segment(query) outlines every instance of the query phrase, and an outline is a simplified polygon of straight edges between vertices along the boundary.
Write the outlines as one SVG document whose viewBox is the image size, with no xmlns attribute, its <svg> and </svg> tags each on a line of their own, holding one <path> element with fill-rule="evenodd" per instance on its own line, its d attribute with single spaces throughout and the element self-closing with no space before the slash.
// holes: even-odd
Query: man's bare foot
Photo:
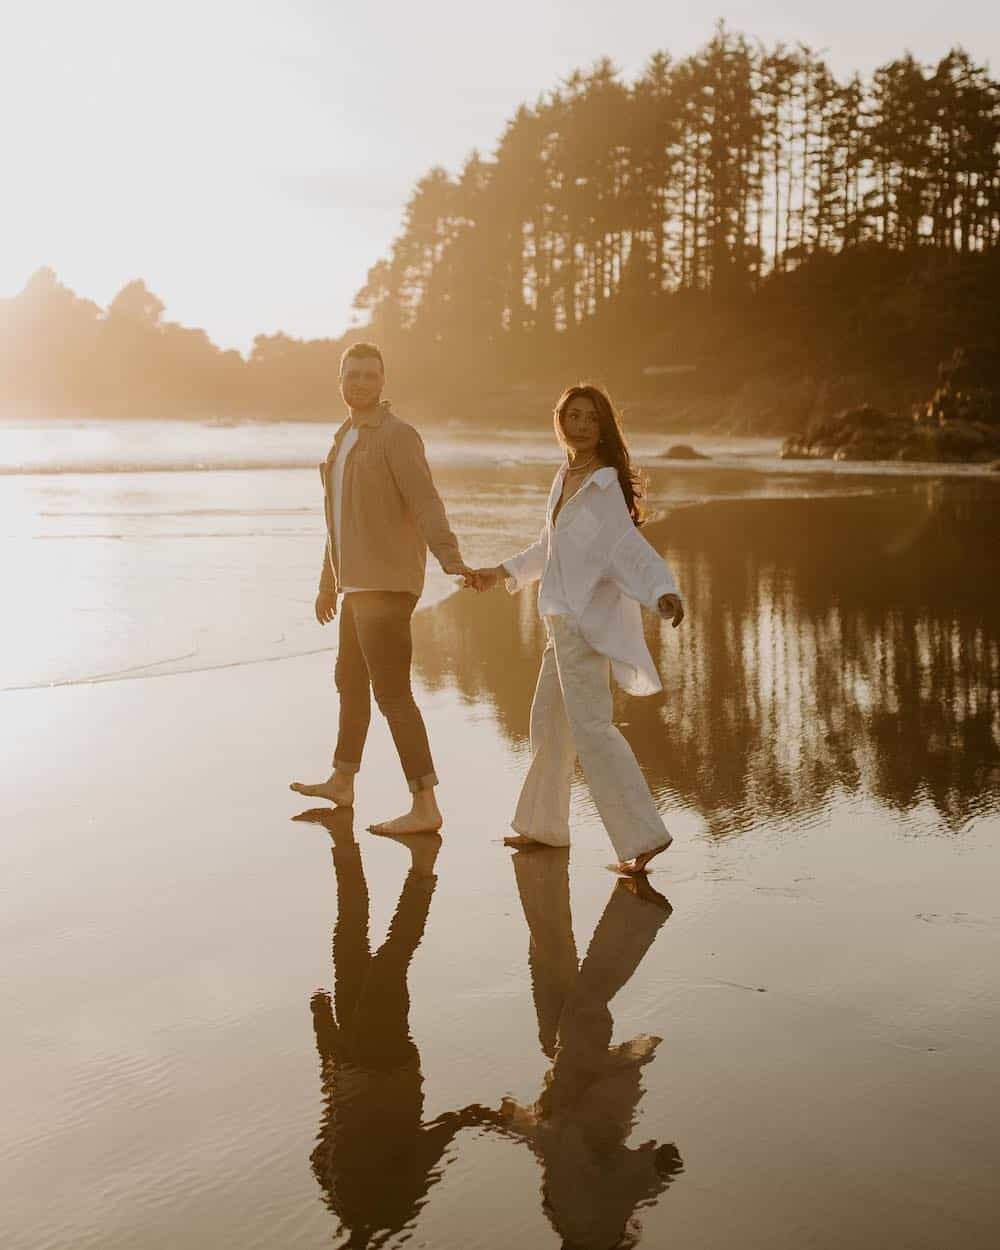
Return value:
<svg viewBox="0 0 1000 1250">
<path fill-rule="evenodd" d="M 314 784 L 298 782 L 290 783 L 290 790 L 308 797 L 324 798 L 341 807 L 353 807 L 354 799 L 354 789 L 353 776 L 334 771 L 326 781 Z"/>
<path fill-rule="evenodd" d="M 433 789 L 425 789 L 415 792 L 410 812 L 393 820 L 369 826 L 369 831 L 377 835 L 394 836 L 402 836 L 420 834 L 437 834 L 443 825 L 443 819 L 437 804 Z"/>
<path fill-rule="evenodd" d="M 540 848 L 551 845 L 529 837 L 525 835 L 516 834 L 504 837 L 503 844 L 508 847 L 516 849 L 521 849 Z"/>
<path fill-rule="evenodd" d="M 614 866 L 614 871 L 626 876 L 638 876 L 644 874 L 647 870 L 648 865 L 653 858 L 664 851 L 670 846 L 672 842 L 668 841 L 658 847 L 643 853 L 631 860 L 620 862 Z"/>
</svg>

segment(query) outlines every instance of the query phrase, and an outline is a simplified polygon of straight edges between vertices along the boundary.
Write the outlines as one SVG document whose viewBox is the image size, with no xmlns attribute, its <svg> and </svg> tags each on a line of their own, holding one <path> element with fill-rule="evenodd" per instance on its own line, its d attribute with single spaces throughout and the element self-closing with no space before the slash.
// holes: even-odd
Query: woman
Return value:
<svg viewBox="0 0 1000 1250">
<path fill-rule="evenodd" d="M 640 480 L 632 465 L 619 420 L 608 394 L 596 385 L 575 385 L 564 392 L 555 409 L 553 428 L 567 458 L 555 476 L 548 502 L 545 524 L 537 543 L 495 567 L 476 571 L 479 588 L 491 589 L 502 577 L 511 593 L 540 580 L 538 604 L 548 637 L 531 711 L 530 737 L 532 760 L 512 824 L 517 836 L 505 839 L 508 846 L 568 845 L 570 788 L 575 759 L 579 756 L 592 796 L 618 857 L 617 870 L 628 875 L 644 874 L 650 861 L 672 843 L 630 747 L 613 724 L 609 666 L 621 688 L 634 695 L 651 695 L 662 688 L 643 636 L 640 603 L 678 626 L 685 614 L 671 570 L 637 530 L 642 521 Z"/>
</svg>

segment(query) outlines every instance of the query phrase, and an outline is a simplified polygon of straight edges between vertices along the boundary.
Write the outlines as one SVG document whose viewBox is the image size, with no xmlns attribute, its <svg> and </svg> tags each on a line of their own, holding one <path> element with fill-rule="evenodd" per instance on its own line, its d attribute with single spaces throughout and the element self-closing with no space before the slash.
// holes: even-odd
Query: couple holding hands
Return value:
<svg viewBox="0 0 1000 1250">
<path fill-rule="evenodd" d="M 611 673 L 622 688 L 634 695 L 653 695 L 662 687 L 642 632 L 641 606 L 679 626 L 685 612 L 670 568 L 641 535 L 641 488 L 613 405 L 604 389 L 590 384 L 569 387 L 556 405 L 553 430 L 566 458 L 555 476 L 538 540 L 494 567 L 471 569 L 464 563 L 432 479 L 419 434 L 381 401 L 385 377 L 381 352 L 374 344 L 358 343 L 347 349 L 341 362 L 340 390 L 351 415 L 338 430 L 326 461 L 321 465 L 327 533 L 315 613 L 321 625 L 333 621 L 342 595 L 335 680 L 340 699 L 338 738 L 329 779 L 318 784 L 292 783 L 294 791 L 351 807 L 370 717 L 371 691 L 389 725 L 413 798 L 410 812 L 370 830 L 395 835 L 437 832 L 443 824 L 435 793 L 437 782 L 423 719 L 412 696 L 410 620 L 422 589 L 428 547 L 447 573 L 464 577 L 466 586 L 489 592 L 502 581 L 511 593 L 538 581 L 538 608 L 547 636 L 530 719 L 531 764 L 519 797 L 508 846 L 568 846 L 570 786 L 577 757 L 623 874 L 639 875 L 671 841 L 631 749 L 612 721 Z"/>
</svg>

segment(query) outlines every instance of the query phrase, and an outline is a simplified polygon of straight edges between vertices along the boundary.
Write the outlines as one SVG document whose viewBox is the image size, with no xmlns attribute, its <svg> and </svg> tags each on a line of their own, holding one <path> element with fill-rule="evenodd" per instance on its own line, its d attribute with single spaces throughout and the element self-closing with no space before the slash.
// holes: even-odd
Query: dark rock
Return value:
<svg viewBox="0 0 1000 1250">
<path fill-rule="evenodd" d="M 983 448 L 987 440 L 986 434 L 972 422 L 961 419 L 957 419 L 940 426 L 939 440 L 942 447 L 961 455 L 970 454 Z"/>
<path fill-rule="evenodd" d="M 907 440 L 898 450 L 895 458 L 900 461 L 917 462 L 933 462 L 941 459 L 941 454 L 933 438 L 926 436 L 914 436 Z"/>
<path fill-rule="evenodd" d="M 894 421 L 894 417 L 870 405 L 862 405 L 861 407 L 847 411 L 842 417 L 843 424 L 851 428 L 856 433 L 863 431 L 867 433 L 886 430 Z"/>
<path fill-rule="evenodd" d="M 675 460 L 705 460 L 711 458 L 705 454 L 699 452 L 689 445 L 685 444 L 672 445 L 666 452 L 661 453 L 659 458 Z"/>
<path fill-rule="evenodd" d="M 987 463 L 1000 453 L 1000 421 L 995 420 L 1000 397 L 986 388 L 959 390 L 953 386 L 953 378 L 966 378 L 970 372 L 964 359 L 956 359 L 951 366 L 942 366 L 942 383 L 930 401 L 916 407 L 911 417 L 886 412 L 869 405 L 847 409 L 812 424 L 804 435 L 794 435 L 785 441 L 781 454 L 783 459 L 832 458 L 838 461 L 869 461 L 895 459 L 905 461 Z"/>
<path fill-rule="evenodd" d="M 862 405 L 812 423 L 804 436 L 794 436 L 786 441 L 782 450 L 782 458 L 831 457 L 842 459 L 878 459 L 892 454 L 900 435 L 900 418 L 869 405 Z"/>
<path fill-rule="evenodd" d="M 864 436 L 853 438 L 844 446 L 837 449 L 832 458 L 837 461 L 872 461 L 892 458 L 893 447 L 884 440 Z"/>
</svg>

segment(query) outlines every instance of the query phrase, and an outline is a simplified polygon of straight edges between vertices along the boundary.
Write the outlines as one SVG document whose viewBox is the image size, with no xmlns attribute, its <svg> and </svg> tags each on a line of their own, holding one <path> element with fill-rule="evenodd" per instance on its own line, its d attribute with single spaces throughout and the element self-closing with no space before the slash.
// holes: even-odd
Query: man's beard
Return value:
<svg viewBox="0 0 1000 1250">
<path fill-rule="evenodd" d="M 377 393 L 372 396 L 362 395 L 357 395 L 349 392 L 344 395 L 349 407 L 358 411 L 368 411 L 376 407 L 379 403 L 380 395 Z"/>
</svg>

